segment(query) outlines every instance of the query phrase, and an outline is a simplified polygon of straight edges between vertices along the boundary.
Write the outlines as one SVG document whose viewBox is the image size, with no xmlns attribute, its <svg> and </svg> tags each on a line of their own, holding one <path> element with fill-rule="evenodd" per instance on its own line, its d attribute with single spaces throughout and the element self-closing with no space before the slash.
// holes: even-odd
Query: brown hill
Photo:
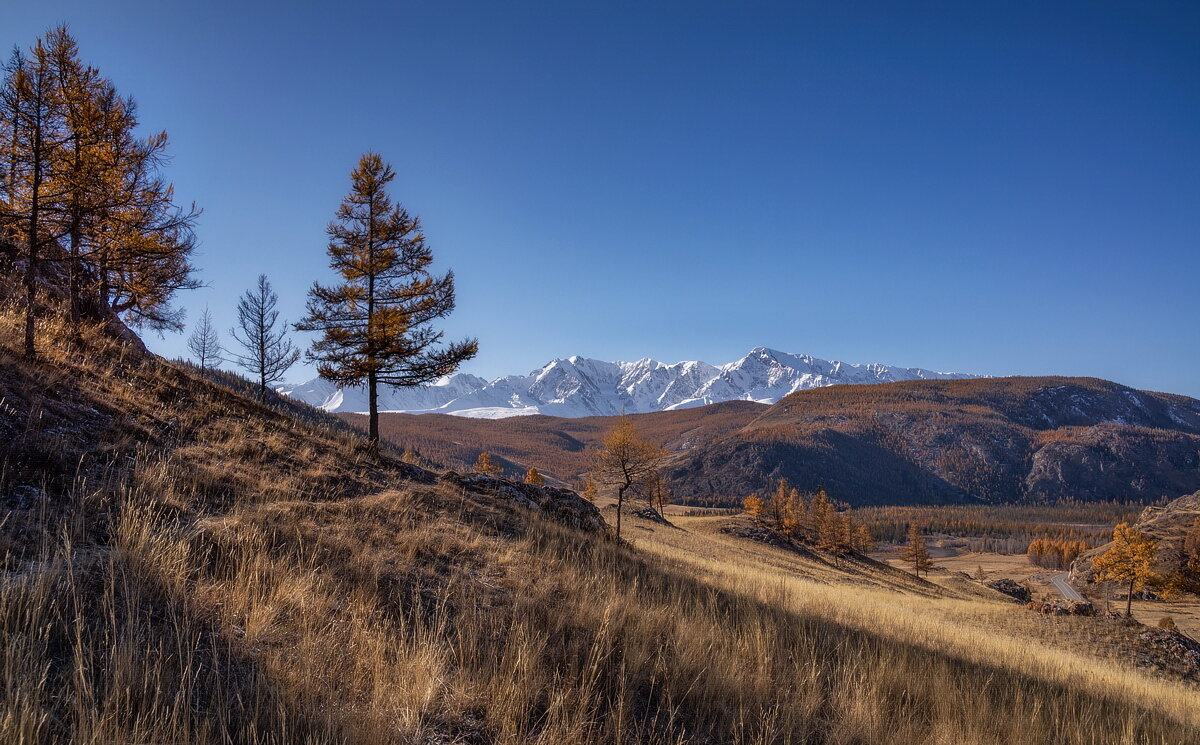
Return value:
<svg viewBox="0 0 1200 745">
<path fill-rule="evenodd" d="M 692 504 L 730 505 L 784 477 L 805 490 L 824 485 L 835 498 L 856 505 L 1081 500 L 1153 500 L 1176 497 L 1200 488 L 1200 401 L 1183 396 L 1146 392 L 1092 378 L 1018 377 L 829 387 L 795 393 L 772 406 L 743 402 L 633 416 L 640 430 L 673 452 L 666 469 L 677 498 Z M 567 419 L 543 416 L 488 420 L 436 415 L 383 414 L 381 425 L 385 437 L 400 446 L 414 449 L 433 462 L 459 468 L 468 467 L 483 449 L 496 454 L 511 475 L 533 466 L 557 481 L 576 483 L 588 467 L 590 453 L 613 423 L 610 417 Z M 343 419 L 358 426 L 364 417 L 344 414 Z"/>
<path fill-rule="evenodd" d="M 920 381 L 867 386 L 835 386 L 790 394 L 732 436 L 674 456 L 668 472 L 677 494 L 705 503 L 729 503 L 784 476 L 805 490 L 824 485 L 835 498 L 855 504 L 878 504 L 1079 500 L 1156 500 L 1200 489 L 1200 401 L 1182 396 L 1141 391 L 1094 378 L 1015 377 L 950 381 Z"/>
<path fill-rule="evenodd" d="M 381 435 L 400 448 L 413 450 L 432 463 L 460 469 L 468 469 L 482 451 L 487 451 L 498 458 L 509 475 L 519 475 L 532 466 L 554 481 L 576 483 L 590 466 L 590 449 L 597 447 L 613 424 L 614 417 L 563 418 L 541 415 L 492 420 L 433 414 L 422 415 L 385 413 L 380 415 Z M 743 401 L 732 401 L 699 408 L 634 415 L 640 432 L 675 452 L 682 452 L 716 442 L 744 427 L 768 409 L 767 405 Z M 340 414 L 339 418 L 365 430 L 367 417 L 357 414 Z"/>
</svg>

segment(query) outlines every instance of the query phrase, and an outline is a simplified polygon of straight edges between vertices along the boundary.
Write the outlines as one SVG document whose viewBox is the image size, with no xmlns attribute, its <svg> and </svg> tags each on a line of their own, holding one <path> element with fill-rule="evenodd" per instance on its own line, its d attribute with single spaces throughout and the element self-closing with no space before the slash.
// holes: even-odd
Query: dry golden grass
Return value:
<svg viewBox="0 0 1200 745">
<path fill-rule="evenodd" d="M 676 533 L 660 526 L 627 546 L 559 526 L 492 497 L 442 483 L 417 483 L 397 460 L 363 454 L 356 438 L 239 397 L 232 389 L 157 360 L 115 360 L 104 350 L 95 357 L 62 355 L 31 366 L 0 357 L 17 413 L 0 424 L 25 433 L 1 487 L 37 472 L 31 456 L 50 458 L 58 446 L 85 465 L 67 473 L 50 472 L 71 459 L 44 460 L 46 500 L 1 527 L 5 564 L 0 579 L 0 740 L 6 743 L 347 743 L 792 743 L 1178 745 L 1200 737 L 1195 691 L 1028 638 L 1007 620 L 1010 608 L 969 599 L 883 571 L 847 586 L 847 571 L 818 562 L 804 568 L 778 556 L 768 565 L 719 543 L 699 552 L 657 537 Z M 110 437 L 103 463 L 77 447 L 96 436 Z M 68 415 L 91 407 L 103 414 L 68 427 Z"/>
</svg>

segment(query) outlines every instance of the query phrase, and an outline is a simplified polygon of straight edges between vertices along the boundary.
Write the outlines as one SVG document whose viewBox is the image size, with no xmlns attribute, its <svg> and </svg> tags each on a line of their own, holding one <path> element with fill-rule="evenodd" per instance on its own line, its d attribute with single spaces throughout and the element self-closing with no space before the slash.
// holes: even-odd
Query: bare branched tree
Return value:
<svg viewBox="0 0 1200 745">
<path fill-rule="evenodd" d="M 202 370 L 206 370 L 223 362 L 223 349 L 216 329 L 212 322 L 210 311 L 206 306 L 188 340 L 188 347 L 195 357 Z"/>
<path fill-rule="evenodd" d="M 280 381 L 287 370 L 298 360 L 300 353 L 286 336 L 288 322 L 278 323 L 277 296 L 272 289 L 266 275 L 259 275 L 256 286 L 242 295 L 237 306 L 238 326 L 230 331 L 231 336 L 247 351 L 243 354 L 231 353 L 232 361 L 258 379 L 260 387 L 260 398 L 265 401 L 269 384 Z"/>
</svg>

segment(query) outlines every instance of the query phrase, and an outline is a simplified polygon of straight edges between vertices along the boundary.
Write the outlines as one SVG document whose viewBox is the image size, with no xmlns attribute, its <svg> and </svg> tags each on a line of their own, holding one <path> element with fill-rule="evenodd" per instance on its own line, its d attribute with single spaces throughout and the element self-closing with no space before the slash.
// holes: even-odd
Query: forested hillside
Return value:
<svg viewBox="0 0 1200 745">
<path fill-rule="evenodd" d="M 739 495 L 766 488 L 781 476 L 805 490 L 824 485 L 832 497 L 854 504 L 899 504 L 1077 500 L 1153 500 L 1176 497 L 1200 487 L 1200 401 L 1181 396 L 1146 392 L 1091 378 L 1029 377 L 947 381 L 926 381 L 866 386 L 839 386 L 800 392 L 781 400 L 747 426 L 721 440 L 676 455 L 668 474 L 678 496 L 702 504 L 731 504 Z"/>
<path fill-rule="evenodd" d="M 677 411 L 631 416 L 641 431 L 673 453 L 665 468 L 676 500 L 699 505 L 737 505 L 750 492 L 770 490 L 780 477 L 809 492 L 823 485 L 834 499 L 855 505 L 993 503 L 1012 501 L 1157 501 L 1200 489 L 1200 401 L 1183 396 L 1139 391 L 1111 382 L 1087 378 L 1031 377 L 837 386 L 798 392 L 769 407 L 744 401 Z M 482 451 L 491 451 L 514 476 L 531 466 L 554 479 L 577 484 L 590 466 L 591 452 L 614 422 L 614 417 L 562 418 L 536 416 L 497 420 L 382 413 L 383 437 L 436 463 L 466 469 Z M 355 415 L 341 415 L 351 424 L 362 420 Z"/>
</svg>

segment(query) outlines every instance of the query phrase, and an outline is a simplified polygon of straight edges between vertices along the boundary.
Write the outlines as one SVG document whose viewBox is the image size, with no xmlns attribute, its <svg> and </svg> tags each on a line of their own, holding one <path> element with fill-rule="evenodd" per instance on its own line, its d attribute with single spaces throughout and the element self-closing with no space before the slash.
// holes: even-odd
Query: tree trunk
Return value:
<svg viewBox="0 0 1200 745">
<path fill-rule="evenodd" d="M 622 509 L 624 493 L 627 487 L 621 485 L 618 489 L 617 520 L 616 521 L 616 536 L 618 541 L 620 540 L 621 532 Z"/>
<path fill-rule="evenodd" d="M 36 356 L 35 341 L 35 307 L 37 291 L 36 267 L 38 258 L 38 232 L 40 176 L 35 165 L 34 183 L 29 219 L 26 263 L 24 279 L 26 294 L 26 308 L 24 338 L 24 355 L 31 360 Z"/>
<path fill-rule="evenodd" d="M 71 229 L 70 242 L 70 259 L 68 263 L 69 271 L 69 319 L 73 337 L 76 342 L 80 340 L 81 311 L 79 268 L 80 245 L 82 240 L 79 227 L 76 223 Z"/>
<path fill-rule="evenodd" d="M 1126 617 L 1132 617 L 1131 607 L 1132 605 L 1132 596 L 1134 592 L 1134 588 L 1136 581 L 1136 575 L 1131 577 L 1127 599 Z"/>
<path fill-rule="evenodd" d="M 379 434 L 379 417 L 377 401 L 377 390 L 378 386 L 377 373 L 373 371 L 368 374 L 369 419 L 369 430 L 368 437 L 369 441 L 373 447 L 378 448 Z"/>
</svg>

